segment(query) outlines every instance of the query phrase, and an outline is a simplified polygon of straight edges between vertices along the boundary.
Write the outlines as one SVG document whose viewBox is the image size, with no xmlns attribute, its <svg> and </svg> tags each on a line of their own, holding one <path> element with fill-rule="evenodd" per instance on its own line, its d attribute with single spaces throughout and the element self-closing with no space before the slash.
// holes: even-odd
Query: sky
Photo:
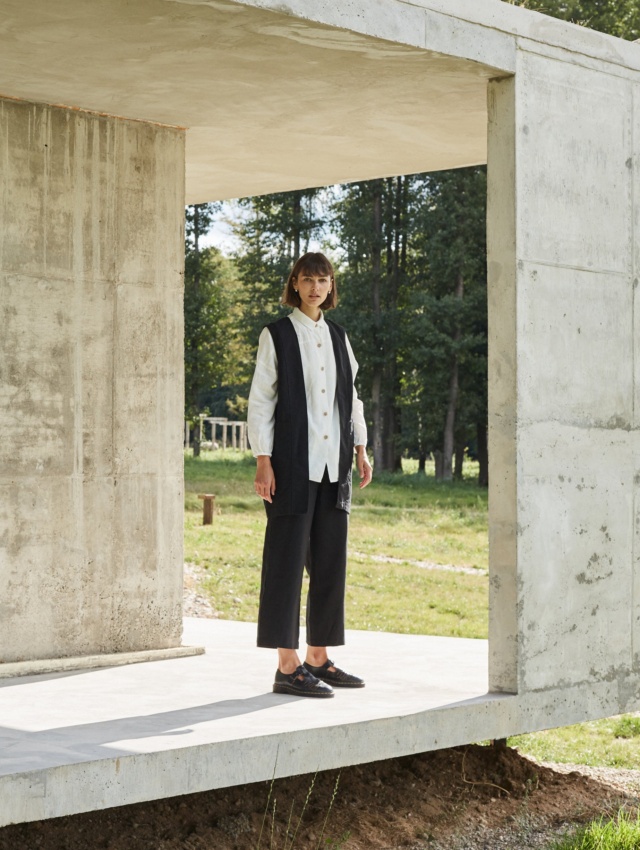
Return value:
<svg viewBox="0 0 640 850">
<path fill-rule="evenodd" d="M 240 241 L 235 237 L 230 221 L 241 217 L 247 213 L 240 206 L 237 199 L 222 202 L 220 211 L 215 214 L 214 224 L 211 230 L 199 241 L 202 247 L 215 246 L 226 256 L 230 256 L 240 248 Z M 320 205 L 330 204 L 329 191 L 337 191 L 339 187 L 327 187 L 327 193 L 321 193 L 319 200 Z M 309 244 L 309 251 L 321 251 L 325 249 L 322 240 L 311 240 Z M 328 232 L 325 237 L 330 236 Z"/>
</svg>

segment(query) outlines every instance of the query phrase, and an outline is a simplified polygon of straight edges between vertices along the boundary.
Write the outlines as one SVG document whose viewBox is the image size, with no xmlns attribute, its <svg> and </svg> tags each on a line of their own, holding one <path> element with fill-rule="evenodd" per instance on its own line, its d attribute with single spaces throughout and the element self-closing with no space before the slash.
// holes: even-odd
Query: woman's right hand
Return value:
<svg viewBox="0 0 640 850">
<path fill-rule="evenodd" d="M 254 485 L 256 494 L 266 501 L 272 504 L 272 498 L 276 491 L 275 475 L 271 463 L 271 458 L 267 455 L 261 455 L 257 457 L 257 467 Z"/>
</svg>

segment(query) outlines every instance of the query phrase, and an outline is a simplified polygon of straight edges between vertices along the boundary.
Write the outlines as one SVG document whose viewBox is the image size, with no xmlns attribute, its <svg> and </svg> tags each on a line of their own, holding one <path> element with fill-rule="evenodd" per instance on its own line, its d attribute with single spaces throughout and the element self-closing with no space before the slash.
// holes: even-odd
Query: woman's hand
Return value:
<svg viewBox="0 0 640 850">
<path fill-rule="evenodd" d="M 365 446 L 361 445 L 356 447 L 356 463 L 359 475 L 361 480 L 359 484 L 360 489 L 362 489 L 370 483 L 372 479 L 372 467 L 368 459 Z"/>
<path fill-rule="evenodd" d="M 255 492 L 264 500 L 272 504 L 272 497 L 276 491 L 275 475 L 271 463 L 271 458 L 267 455 L 261 455 L 257 457 L 257 468 L 254 482 Z"/>
</svg>

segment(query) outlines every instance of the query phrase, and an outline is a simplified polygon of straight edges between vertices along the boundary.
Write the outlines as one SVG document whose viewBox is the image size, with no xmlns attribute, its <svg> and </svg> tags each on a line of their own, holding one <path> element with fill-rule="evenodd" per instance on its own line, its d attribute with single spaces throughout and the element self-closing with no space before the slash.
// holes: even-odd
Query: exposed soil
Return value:
<svg viewBox="0 0 640 850">
<path fill-rule="evenodd" d="M 485 850 L 548 847 L 551 838 L 571 828 L 571 824 L 616 811 L 621 805 L 634 810 L 639 803 L 640 772 L 626 771 L 620 780 L 613 771 L 600 772 L 597 778 L 573 771 L 564 772 L 534 762 L 505 747 L 473 745 L 329 771 L 316 776 L 308 775 L 254 784 L 0 829 L 0 850 L 202 850 L 254 850 L 258 848 L 284 850 L 288 830 L 290 846 L 298 850 L 341 847 L 345 850 L 428 850 Z"/>
</svg>

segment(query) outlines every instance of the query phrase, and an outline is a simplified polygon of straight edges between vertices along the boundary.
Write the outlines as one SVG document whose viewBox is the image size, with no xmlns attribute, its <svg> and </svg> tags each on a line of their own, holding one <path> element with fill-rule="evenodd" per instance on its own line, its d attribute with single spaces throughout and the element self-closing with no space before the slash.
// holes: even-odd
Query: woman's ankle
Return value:
<svg viewBox="0 0 640 850">
<path fill-rule="evenodd" d="M 307 646 L 306 661 L 310 666 L 319 667 L 326 663 L 328 656 L 326 647 L 315 647 Z"/>
<path fill-rule="evenodd" d="M 278 648 L 278 668 L 280 672 L 287 675 L 293 673 L 301 663 L 296 651 L 294 650 L 282 649 Z"/>
</svg>

